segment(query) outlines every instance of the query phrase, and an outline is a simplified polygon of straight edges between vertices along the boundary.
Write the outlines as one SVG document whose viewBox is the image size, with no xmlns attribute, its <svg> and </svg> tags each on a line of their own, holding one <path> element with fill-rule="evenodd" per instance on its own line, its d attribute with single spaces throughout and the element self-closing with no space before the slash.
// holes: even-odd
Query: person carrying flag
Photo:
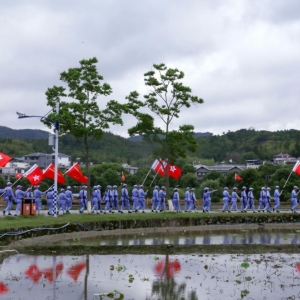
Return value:
<svg viewBox="0 0 300 300">
<path fill-rule="evenodd" d="M 22 191 L 22 186 L 20 185 L 18 185 L 16 189 L 15 195 L 16 193 L 15 201 L 17 205 L 16 208 L 14 216 L 18 216 L 18 214 L 20 210 L 23 198 L 26 196 L 26 192 L 24 191 Z"/>
</svg>

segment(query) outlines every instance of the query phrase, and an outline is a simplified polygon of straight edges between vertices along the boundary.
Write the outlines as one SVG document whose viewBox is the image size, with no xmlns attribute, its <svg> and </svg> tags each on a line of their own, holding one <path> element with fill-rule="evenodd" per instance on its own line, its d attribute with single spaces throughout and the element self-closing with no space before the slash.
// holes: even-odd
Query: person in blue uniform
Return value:
<svg viewBox="0 0 300 300">
<path fill-rule="evenodd" d="M 185 193 L 184 201 L 185 205 L 184 209 L 185 213 L 186 211 L 187 213 L 190 206 L 191 199 L 190 198 L 190 189 L 191 188 L 187 187 Z"/>
<path fill-rule="evenodd" d="M 73 194 L 71 188 L 71 186 L 68 186 L 66 192 L 65 190 L 66 200 L 66 214 L 70 214 L 70 211 L 72 207 L 73 200 L 74 198 L 73 199 Z"/>
<path fill-rule="evenodd" d="M 112 186 L 108 185 L 106 191 L 105 196 L 105 200 L 106 206 L 105 204 L 104 214 L 106 214 L 106 211 L 109 210 L 109 212 L 113 214 L 114 212 L 112 208 L 113 208 L 113 193 Z"/>
<path fill-rule="evenodd" d="M 262 206 L 266 207 L 264 206 L 265 204 L 267 195 L 266 192 L 266 188 L 264 187 L 262 187 L 260 192 L 259 203 L 257 211 L 260 212 L 260 210 L 262 207 Z"/>
<path fill-rule="evenodd" d="M 139 186 L 135 185 L 134 186 L 132 190 L 132 198 L 133 204 L 132 211 L 135 211 L 139 205 L 139 192 L 137 187 Z"/>
<path fill-rule="evenodd" d="M 160 210 L 160 212 L 164 212 L 166 209 L 166 203 L 165 205 L 166 197 L 166 193 L 165 188 L 166 187 L 162 186 L 158 194 L 159 202 L 156 210 L 157 214 Z"/>
<path fill-rule="evenodd" d="M 8 215 L 11 215 L 10 211 L 12 207 L 12 204 L 15 198 L 15 196 L 11 186 L 12 184 L 9 182 L 7 182 L 7 186 L 5 190 L 4 199 L 7 205 L 4 211 L 3 210 L 3 215 L 5 215 L 7 211 Z"/>
<path fill-rule="evenodd" d="M 101 190 L 101 185 L 97 185 L 97 190 L 99 202 L 99 213 L 102 213 L 101 204 L 102 197 Z"/>
<path fill-rule="evenodd" d="M 241 202 L 241 207 L 240 205 L 241 211 L 242 212 L 247 212 L 248 205 L 248 201 L 247 196 L 246 188 L 244 185 L 242 188 L 240 200 Z"/>
<path fill-rule="evenodd" d="M 86 206 L 87 194 L 87 187 L 84 185 L 83 185 L 79 193 L 79 202 L 80 208 L 79 212 L 82 213 L 84 212 Z"/>
<path fill-rule="evenodd" d="M 273 200 L 274 198 L 275 207 L 274 205 L 273 212 L 277 211 L 275 212 L 279 213 L 280 201 L 281 192 L 279 190 L 279 186 L 275 186 L 274 195 Z"/>
<path fill-rule="evenodd" d="M 112 195 L 113 201 L 113 205 L 116 209 L 118 212 L 123 213 L 120 209 L 119 206 L 119 197 L 117 189 L 117 186 L 115 185 L 113 186 Z"/>
<path fill-rule="evenodd" d="M 124 209 L 127 209 L 129 214 L 130 213 L 133 212 L 130 209 L 129 196 L 127 188 L 127 184 L 124 183 L 122 186 L 121 193 L 121 211 L 122 213 Z"/>
<path fill-rule="evenodd" d="M 172 201 L 174 208 L 175 211 L 177 212 L 181 212 L 180 208 L 180 204 L 179 200 L 180 201 L 179 197 L 178 188 L 174 188 L 173 197 L 172 196 Z"/>
<path fill-rule="evenodd" d="M 33 196 L 35 200 L 36 205 L 36 209 L 38 213 L 38 215 L 39 215 L 42 208 L 42 202 L 41 197 L 45 195 L 45 193 L 40 191 L 39 189 L 39 185 L 36 185 L 35 187 L 34 185 L 34 189 Z"/>
<path fill-rule="evenodd" d="M 97 192 L 98 187 L 94 185 L 91 197 L 91 201 L 93 206 L 92 207 L 91 213 L 95 213 L 93 212 L 100 213 L 98 212 L 99 208 L 99 202 L 100 200 L 98 190 Z"/>
<path fill-rule="evenodd" d="M 33 199 L 34 197 L 34 195 L 32 191 L 32 187 L 28 187 L 30 188 L 27 188 L 26 192 L 24 193 L 26 193 L 25 197 L 28 198 Z"/>
<path fill-rule="evenodd" d="M 247 198 L 248 196 L 248 208 L 252 209 L 253 213 L 255 213 L 254 197 L 253 193 L 253 189 L 254 188 L 250 187 L 248 193 Z"/>
<path fill-rule="evenodd" d="M 139 188 L 138 192 L 139 194 L 139 206 L 136 208 L 135 212 L 138 212 L 139 209 L 142 209 L 142 213 L 145 213 L 145 198 L 147 194 L 147 191 L 144 191 L 144 189 L 143 185 L 140 185 Z"/>
<path fill-rule="evenodd" d="M 266 197 L 264 199 L 264 207 L 265 205 L 264 211 L 265 211 L 269 213 L 271 213 L 270 203 L 271 199 L 270 193 L 270 189 L 268 186 L 265 193 L 266 195 Z"/>
<path fill-rule="evenodd" d="M 222 212 L 225 212 L 227 210 L 229 212 L 230 212 L 228 204 L 231 198 L 231 197 L 228 191 L 228 187 L 224 187 L 223 194 L 223 205 Z"/>
<path fill-rule="evenodd" d="M 53 213 L 53 206 L 54 192 L 52 187 L 51 186 L 48 190 L 48 191 L 46 195 L 47 204 L 48 208 L 48 215 L 52 215 Z"/>
<path fill-rule="evenodd" d="M 211 205 L 211 194 L 218 190 L 215 190 L 209 191 L 209 188 L 207 187 L 204 188 L 203 199 L 203 212 L 209 213 Z"/>
<path fill-rule="evenodd" d="M 23 198 L 26 197 L 26 192 L 24 191 L 22 191 L 22 186 L 20 185 L 19 184 L 16 188 L 15 197 L 15 201 L 17 205 L 16 208 L 14 215 L 14 216 L 18 216 L 18 214 L 20 210 Z"/>
<path fill-rule="evenodd" d="M 156 186 L 155 186 L 153 191 L 153 195 L 151 201 L 152 199 L 152 204 L 151 211 L 154 212 L 158 204 L 158 188 L 160 187 Z"/>
<path fill-rule="evenodd" d="M 58 200 L 59 204 L 59 208 L 60 207 L 58 211 L 58 216 L 61 211 L 62 211 L 62 214 L 65 214 L 66 208 L 66 204 L 67 198 L 65 194 L 65 189 L 61 188 L 61 190 L 58 197 L 59 201 Z"/>
<path fill-rule="evenodd" d="M 296 213 L 296 207 L 298 206 L 298 202 L 297 198 L 298 192 L 297 194 L 298 187 L 296 186 L 294 186 L 292 191 L 291 194 L 291 202 L 292 206 L 291 211 L 294 213 Z"/>
<path fill-rule="evenodd" d="M 234 210 L 236 210 L 237 213 L 238 211 L 237 204 L 237 200 L 240 199 L 240 198 L 237 193 L 237 187 L 234 187 L 231 195 L 231 205 L 230 212 Z"/>
<path fill-rule="evenodd" d="M 192 188 L 190 194 L 190 205 L 188 209 L 188 212 L 194 211 L 195 213 L 197 212 L 196 205 L 196 199 L 195 190 L 196 189 Z"/>
</svg>

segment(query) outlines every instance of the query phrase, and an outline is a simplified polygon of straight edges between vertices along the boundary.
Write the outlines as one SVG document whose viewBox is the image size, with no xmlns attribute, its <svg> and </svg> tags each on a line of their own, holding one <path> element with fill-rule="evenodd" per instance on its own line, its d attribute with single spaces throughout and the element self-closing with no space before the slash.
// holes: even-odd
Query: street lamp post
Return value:
<svg viewBox="0 0 300 300">
<path fill-rule="evenodd" d="M 17 112 L 18 117 L 19 119 L 28 118 L 33 118 L 35 117 L 40 118 L 41 121 L 46 121 L 50 123 L 54 126 L 55 130 L 55 155 L 54 182 L 54 189 L 53 208 L 53 216 L 57 218 L 57 202 L 58 190 L 57 192 L 58 186 L 58 180 L 57 182 L 58 176 L 58 147 L 59 129 L 59 125 L 58 121 L 54 121 L 46 117 L 42 116 L 32 116 Z M 59 112 L 59 102 L 56 102 L 56 114 L 60 113 Z"/>
</svg>

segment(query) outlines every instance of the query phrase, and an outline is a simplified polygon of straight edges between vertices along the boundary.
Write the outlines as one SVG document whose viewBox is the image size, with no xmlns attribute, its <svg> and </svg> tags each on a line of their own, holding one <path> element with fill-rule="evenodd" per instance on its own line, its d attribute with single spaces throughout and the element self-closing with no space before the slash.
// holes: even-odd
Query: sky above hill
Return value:
<svg viewBox="0 0 300 300">
<path fill-rule="evenodd" d="M 99 97 L 100 108 L 109 100 L 114 99 L 123 102 L 130 91 L 137 90 L 141 95 L 147 92 L 142 75 L 152 68 L 153 63 L 164 63 L 169 67 L 175 67 L 185 72 L 184 83 L 192 88 L 194 94 L 204 99 L 204 104 L 181 111 L 180 119 L 173 121 L 171 130 L 183 123 L 193 124 L 197 132 L 211 132 L 215 134 L 245 128 L 253 127 L 257 130 L 267 130 L 300 129 L 299 108 L 300 98 L 300 0 L 238 0 L 187 0 L 183 1 L 175 0 L 126 0 L 89 0 L 85 1 L 73 0 L 25 0 L 21 1 L 1 0 L 0 7 L 0 19 L 2 24 L 0 28 L 1 47 L 0 54 L 0 90 L 1 112 L 0 125 L 16 128 L 47 129 L 38 119 L 17 119 L 16 111 L 37 115 L 43 115 L 51 109 L 46 105 L 45 91 L 49 87 L 62 84 L 59 80 L 60 73 L 71 67 L 77 67 L 80 60 L 95 57 L 99 60 L 98 66 L 99 72 L 113 88 L 113 94 L 107 97 Z M 124 116 L 124 126 L 113 126 L 109 131 L 126 137 L 128 128 L 135 124 L 135 120 L 129 116 Z"/>
</svg>

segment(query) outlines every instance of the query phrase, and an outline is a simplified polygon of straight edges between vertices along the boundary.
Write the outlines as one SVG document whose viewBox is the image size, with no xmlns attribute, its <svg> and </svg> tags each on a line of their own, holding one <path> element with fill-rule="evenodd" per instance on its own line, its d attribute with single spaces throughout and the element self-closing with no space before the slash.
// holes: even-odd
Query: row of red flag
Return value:
<svg viewBox="0 0 300 300">
<path fill-rule="evenodd" d="M 37 164 L 33 166 L 26 172 L 22 175 L 33 185 L 37 185 L 41 181 L 45 179 L 46 178 L 53 179 L 54 181 L 55 175 L 55 165 L 52 163 L 43 171 L 39 168 Z M 82 172 L 78 163 L 77 161 L 71 168 L 67 170 L 65 174 L 69 175 L 70 177 L 79 182 L 87 185 L 88 179 Z M 58 168 L 57 177 L 57 182 L 62 185 L 65 184 L 65 180 L 64 175 Z"/>
<path fill-rule="evenodd" d="M 28 171 L 23 174 L 17 172 L 15 176 L 18 180 L 19 178 L 24 177 L 29 180 L 32 185 L 36 185 L 46 178 L 53 179 L 54 181 L 55 175 L 55 165 L 52 163 L 43 171 L 39 168 L 37 164 L 33 165 Z M 69 175 L 72 178 L 80 183 L 87 184 L 88 179 L 82 172 L 77 161 L 72 167 L 67 170 L 65 174 Z M 5 154 L 0 152 L 0 167 L 5 167 L 7 163 L 13 159 L 13 158 Z M 62 185 L 65 184 L 64 174 L 58 169 L 57 176 L 57 182 Z"/>
</svg>

